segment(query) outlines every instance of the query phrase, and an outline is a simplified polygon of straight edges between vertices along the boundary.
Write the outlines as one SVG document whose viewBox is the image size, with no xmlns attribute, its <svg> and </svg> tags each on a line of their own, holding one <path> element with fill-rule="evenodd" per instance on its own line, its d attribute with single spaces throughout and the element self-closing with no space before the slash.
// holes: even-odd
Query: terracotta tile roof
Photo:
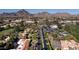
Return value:
<svg viewBox="0 0 79 59">
<path fill-rule="evenodd" d="M 79 43 L 78 43 L 74 40 L 63 40 L 59 41 L 61 42 L 61 49 L 64 50 L 70 50 L 68 49 L 72 50 L 70 49 L 77 50 L 79 49 Z"/>
<path fill-rule="evenodd" d="M 24 50 L 28 50 L 29 48 L 29 40 L 27 39 L 23 40 L 21 39 L 18 43 L 19 45 L 17 49 Z"/>
</svg>

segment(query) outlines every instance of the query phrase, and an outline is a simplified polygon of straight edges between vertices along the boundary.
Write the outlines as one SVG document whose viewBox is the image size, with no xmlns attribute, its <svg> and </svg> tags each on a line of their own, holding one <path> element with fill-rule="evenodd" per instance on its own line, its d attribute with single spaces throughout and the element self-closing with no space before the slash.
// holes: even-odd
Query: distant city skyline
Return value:
<svg viewBox="0 0 79 59">
<path fill-rule="evenodd" d="M 23 9 L 27 11 L 28 11 L 28 12 L 33 14 L 36 13 L 43 12 L 47 12 L 52 14 L 57 13 L 64 13 L 75 14 L 79 14 L 79 9 Z M 22 9 L 0 9 L 0 13 L 4 13 L 3 12 L 7 13 L 11 13 L 16 12 Z"/>
</svg>

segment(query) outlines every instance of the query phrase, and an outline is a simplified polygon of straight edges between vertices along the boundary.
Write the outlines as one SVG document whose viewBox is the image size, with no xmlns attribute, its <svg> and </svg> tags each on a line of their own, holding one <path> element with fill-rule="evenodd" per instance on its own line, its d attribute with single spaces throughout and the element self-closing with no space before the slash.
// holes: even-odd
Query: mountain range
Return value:
<svg viewBox="0 0 79 59">
<path fill-rule="evenodd" d="M 59 13 L 51 14 L 47 12 L 42 12 L 34 14 L 32 14 L 27 11 L 23 9 L 16 12 L 12 13 L 4 13 L 0 14 L 0 17 L 22 17 L 26 18 L 35 17 L 75 17 L 79 18 L 79 14 L 75 15 L 74 15 L 67 13 Z"/>
</svg>

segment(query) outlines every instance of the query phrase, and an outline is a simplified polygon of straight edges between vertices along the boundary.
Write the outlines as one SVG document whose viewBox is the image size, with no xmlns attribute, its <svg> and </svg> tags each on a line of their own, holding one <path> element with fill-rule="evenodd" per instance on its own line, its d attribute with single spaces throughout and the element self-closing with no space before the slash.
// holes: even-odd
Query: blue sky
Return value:
<svg viewBox="0 0 79 59">
<path fill-rule="evenodd" d="M 52 14 L 53 13 L 66 13 L 75 14 L 79 14 L 79 9 L 24 9 L 30 13 L 36 13 L 43 12 L 47 12 Z M 7 12 L 7 13 L 16 12 L 21 9 L 0 9 L 0 13 Z"/>
</svg>

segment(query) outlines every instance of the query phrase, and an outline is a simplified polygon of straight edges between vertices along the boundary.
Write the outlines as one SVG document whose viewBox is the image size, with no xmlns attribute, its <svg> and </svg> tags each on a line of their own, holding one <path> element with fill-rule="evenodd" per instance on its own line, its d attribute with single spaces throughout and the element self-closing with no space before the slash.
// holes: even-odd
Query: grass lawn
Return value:
<svg viewBox="0 0 79 59">
<path fill-rule="evenodd" d="M 10 34 L 10 33 L 14 32 L 14 29 L 9 29 L 7 30 L 1 31 L 0 33 L 0 37 L 4 35 Z"/>
<path fill-rule="evenodd" d="M 34 33 L 33 39 L 36 40 L 37 38 L 36 37 L 36 33 Z"/>
<path fill-rule="evenodd" d="M 47 44 L 48 50 L 52 50 L 52 48 L 50 40 L 48 37 L 49 36 L 50 36 L 48 32 L 45 32 L 45 36 L 47 41 L 48 46 Z M 50 34 L 51 34 L 51 33 L 50 32 Z"/>
<path fill-rule="evenodd" d="M 68 28 L 66 30 L 74 36 L 79 43 L 79 26 L 77 25 L 70 25 L 72 26 L 68 26 Z"/>
</svg>

